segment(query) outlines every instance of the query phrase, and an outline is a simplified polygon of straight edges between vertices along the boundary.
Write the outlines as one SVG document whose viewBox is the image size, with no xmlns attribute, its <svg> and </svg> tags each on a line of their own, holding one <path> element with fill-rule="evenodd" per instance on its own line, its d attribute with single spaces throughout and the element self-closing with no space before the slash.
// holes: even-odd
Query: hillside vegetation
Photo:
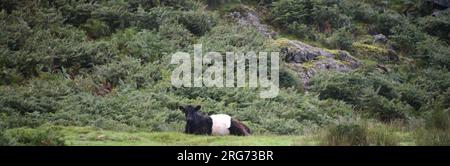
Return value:
<svg viewBox="0 0 450 166">
<path fill-rule="evenodd" d="M 450 145 L 450 16 L 449 7 L 429 0 L 395 0 L 389 1 L 367 0 L 225 0 L 221 1 L 199 0 L 50 0 L 46 1 L 0 0 L 0 145 Z M 178 51 L 193 52 L 193 44 L 203 44 L 204 52 L 215 51 L 223 54 L 227 51 L 279 51 L 282 57 L 280 73 L 280 93 L 276 98 L 268 99 L 259 98 L 259 92 L 253 88 L 177 88 L 171 85 L 171 73 L 176 66 L 170 65 L 171 55 Z M 233 116 L 249 126 L 255 134 L 250 137 L 224 137 L 194 136 L 182 134 L 186 117 L 176 108 L 185 104 L 202 105 L 202 111 L 208 114 L 225 113 Z M 300 58 L 292 44 L 303 43 L 310 48 L 325 50 L 331 57 L 320 56 Z M 250 15 L 258 18 L 258 24 L 246 25 L 238 20 Z M 292 61 L 285 60 L 290 56 L 294 56 Z"/>
</svg>

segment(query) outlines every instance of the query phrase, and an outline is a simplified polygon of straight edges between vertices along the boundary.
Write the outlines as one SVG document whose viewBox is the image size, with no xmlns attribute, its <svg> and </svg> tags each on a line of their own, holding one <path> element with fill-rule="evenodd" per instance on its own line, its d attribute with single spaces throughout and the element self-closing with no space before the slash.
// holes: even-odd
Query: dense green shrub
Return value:
<svg viewBox="0 0 450 166">
<path fill-rule="evenodd" d="M 320 74 L 312 79 L 311 84 L 311 91 L 319 93 L 319 98 L 324 99 L 330 98 L 344 101 L 354 105 L 368 114 L 369 116 L 377 118 L 383 121 L 390 121 L 396 119 L 404 119 L 410 116 L 409 114 L 414 110 L 407 102 L 401 100 L 401 98 L 397 89 L 398 83 L 393 82 L 381 75 L 375 74 L 371 75 L 367 75 L 360 73 L 351 73 L 347 74 L 335 73 L 327 76 Z"/>
<path fill-rule="evenodd" d="M 95 76 L 97 77 L 98 83 L 109 83 L 113 86 L 115 86 L 126 83 L 123 81 L 127 78 L 126 77 L 131 75 L 137 72 L 141 67 L 141 63 L 138 59 L 130 58 L 125 58 L 120 61 L 116 61 L 111 63 L 96 67 L 94 75 Z"/>
<path fill-rule="evenodd" d="M 289 88 L 301 89 L 303 87 L 303 83 L 302 80 L 300 80 L 299 76 L 293 71 L 287 68 L 281 68 L 279 72 L 279 81 L 280 87 Z"/>
<path fill-rule="evenodd" d="M 348 16 L 352 17 L 355 20 L 360 21 L 365 23 L 369 23 L 374 20 L 374 16 L 375 17 L 377 13 L 375 9 L 369 4 L 358 0 L 345 0 L 341 2 L 340 2 L 339 6 L 341 9 L 340 11 Z"/>
<path fill-rule="evenodd" d="M 352 48 L 353 40 L 352 33 L 350 33 L 346 28 L 342 28 L 332 34 L 327 40 L 326 44 L 331 48 L 345 50 L 349 50 L 349 52 Z"/>
<path fill-rule="evenodd" d="M 419 19 L 419 25 L 429 34 L 439 38 L 447 42 L 448 44 L 450 41 L 450 13 L 448 12 L 442 12 L 439 14 L 434 15 L 436 16 L 429 16 L 423 17 Z"/>
<path fill-rule="evenodd" d="M 12 139 L 12 141 L 7 145 L 22 146 L 64 146 L 65 144 L 64 136 L 60 133 L 59 128 L 53 126 L 45 125 L 35 129 L 27 128 L 21 128 L 11 129 L 7 131 L 6 131 L 5 135 L 9 135 L 10 139 Z"/>
<path fill-rule="evenodd" d="M 417 145 L 436 146 L 446 146 L 450 145 L 450 111 L 448 103 L 439 103 L 441 104 L 435 105 L 435 109 L 430 111 L 425 117 L 425 126 L 419 129 L 414 132 L 414 137 Z M 437 101 L 440 102 L 448 102 L 448 96 L 443 96 L 438 100 L 445 100 L 443 101 Z M 448 91 L 447 93 L 446 95 L 448 95 Z"/>
<path fill-rule="evenodd" d="M 103 36 L 107 36 L 110 35 L 111 32 L 108 25 L 107 26 L 104 22 L 94 19 L 88 19 L 85 24 L 81 25 L 81 26 L 87 33 L 90 38 L 94 38 L 95 39 Z"/>
<path fill-rule="evenodd" d="M 190 11 L 184 12 L 182 13 L 179 21 L 193 34 L 200 36 L 204 35 L 207 32 L 213 27 L 214 27 L 217 21 L 215 16 L 203 10 L 199 10 L 195 11 Z"/>
<path fill-rule="evenodd" d="M 144 62 L 153 62 L 158 60 L 165 55 L 171 53 L 173 50 L 170 49 L 170 44 L 165 40 L 161 38 L 159 33 L 152 31 L 143 30 L 143 31 L 137 33 L 131 41 L 128 41 L 125 46 L 130 56 L 133 57 L 138 58 Z"/>
<path fill-rule="evenodd" d="M 409 53 L 409 52 L 413 52 L 417 43 L 426 39 L 425 33 L 421 32 L 419 28 L 413 24 L 409 23 L 406 23 L 392 28 L 391 31 L 393 34 L 391 38 L 395 47 Z"/>
<path fill-rule="evenodd" d="M 379 92 L 375 91 L 372 89 L 364 89 L 358 105 L 362 107 L 360 108 L 365 111 L 372 117 L 376 117 L 382 121 L 387 122 L 392 121 L 398 119 L 405 119 L 410 116 L 408 115 L 412 110 L 411 106 L 408 105 L 397 99 L 389 99 L 385 97 L 378 94 Z"/>
<path fill-rule="evenodd" d="M 204 52 L 208 52 L 213 51 L 221 53 L 223 56 L 227 52 L 233 52 L 237 53 L 239 52 L 246 53 L 249 51 L 265 51 L 270 52 L 276 49 L 269 45 L 271 44 L 260 34 L 253 29 L 246 27 L 241 27 L 235 24 L 231 23 L 223 23 L 219 24 L 212 29 L 211 32 L 201 37 L 197 42 L 203 44 L 203 48 Z M 190 50 L 193 50 L 192 45 Z"/>
<path fill-rule="evenodd" d="M 367 138 L 368 132 L 367 126 L 364 126 L 356 124 L 340 124 L 338 125 L 332 126 L 328 129 L 326 134 L 323 140 L 322 139 L 322 144 L 326 145 L 339 146 L 365 146 L 369 145 L 369 142 Z"/>
<path fill-rule="evenodd" d="M 286 30 L 287 32 L 296 36 L 303 39 L 307 39 L 314 40 L 315 38 L 314 34 L 314 30 L 309 27 L 305 24 L 302 24 L 297 22 L 293 22 L 293 23 L 288 25 L 286 28 Z"/>
<path fill-rule="evenodd" d="M 345 15 L 339 14 L 340 10 L 338 6 L 337 2 L 331 1 L 304 0 L 299 1 L 291 0 L 283 0 L 273 3 L 271 10 L 271 21 L 275 24 L 282 26 L 287 27 L 291 24 L 297 23 L 298 24 L 315 25 L 319 31 L 328 33 L 335 29 L 342 27 L 349 24 L 349 18 Z M 291 31 L 294 28 L 290 27 Z"/>
<path fill-rule="evenodd" d="M 160 37 L 166 42 L 170 43 L 172 49 L 173 48 L 177 48 L 174 50 L 180 51 L 184 49 L 193 44 L 193 35 L 182 25 L 176 22 L 172 21 L 165 21 L 167 22 L 163 22 L 159 29 Z"/>
<path fill-rule="evenodd" d="M 450 64 L 450 48 L 448 44 L 434 37 L 428 37 L 426 40 L 418 42 L 416 45 L 416 52 L 413 56 L 421 60 L 421 65 L 427 66 L 430 65 L 434 67 L 439 67 L 448 68 L 448 64 Z"/>
<path fill-rule="evenodd" d="M 391 35 L 391 29 L 397 26 L 402 25 L 402 21 L 406 20 L 399 14 L 395 12 L 384 12 L 382 13 L 377 15 L 374 22 L 372 29 L 374 32 L 383 34 L 387 35 Z"/>
</svg>

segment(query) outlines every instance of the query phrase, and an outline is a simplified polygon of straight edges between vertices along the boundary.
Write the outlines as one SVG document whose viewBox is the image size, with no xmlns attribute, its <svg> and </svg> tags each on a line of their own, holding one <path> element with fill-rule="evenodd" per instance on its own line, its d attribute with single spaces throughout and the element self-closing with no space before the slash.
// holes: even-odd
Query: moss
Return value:
<svg viewBox="0 0 450 166">
<path fill-rule="evenodd" d="M 315 67 L 315 62 L 313 61 L 308 61 L 303 63 L 302 62 L 302 67 L 306 70 L 307 70 L 311 69 Z"/>
<path fill-rule="evenodd" d="M 355 55 L 359 58 L 365 58 L 378 60 L 385 61 L 389 60 L 391 52 L 389 50 L 378 46 L 360 43 L 359 42 L 355 42 L 354 44 L 353 42 L 353 55 Z"/>
<path fill-rule="evenodd" d="M 278 38 L 280 39 L 273 40 L 272 44 L 275 45 L 275 46 L 280 48 L 287 47 L 290 45 L 288 44 L 290 40 L 286 38 Z"/>
</svg>

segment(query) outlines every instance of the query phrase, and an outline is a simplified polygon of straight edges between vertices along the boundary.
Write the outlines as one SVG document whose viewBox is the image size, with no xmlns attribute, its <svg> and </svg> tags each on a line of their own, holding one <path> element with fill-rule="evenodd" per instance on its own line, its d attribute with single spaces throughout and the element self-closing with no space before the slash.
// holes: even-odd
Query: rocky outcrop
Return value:
<svg viewBox="0 0 450 166">
<path fill-rule="evenodd" d="M 371 59 L 384 62 L 390 61 L 388 62 L 394 62 L 399 60 L 399 57 L 395 50 L 388 48 L 381 47 L 377 45 L 372 45 L 361 43 L 356 42 L 352 44 L 353 52 L 354 53 L 356 57 L 363 58 Z"/>
<path fill-rule="evenodd" d="M 433 5 L 433 6 L 437 6 L 435 7 L 442 9 L 446 9 L 450 7 L 450 0 L 428 0 L 424 1 L 426 2 Z"/>
<path fill-rule="evenodd" d="M 385 35 L 381 34 L 378 34 L 373 36 L 374 40 L 374 43 L 383 43 L 383 44 L 387 43 L 388 39 Z"/>
<path fill-rule="evenodd" d="M 355 58 L 351 56 L 348 52 L 339 50 L 328 50 L 315 47 L 296 40 L 280 39 L 274 41 L 281 49 L 281 54 L 285 61 L 287 66 L 294 71 L 297 72 L 298 76 L 302 79 L 304 87 L 307 88 L 309 80 L 313 76 L 318 72 L 331 70 L 341 72 L 347 72 L 360 66 L 360 62 Z"/>
<path fill-rule="evenodd" d="M 267 37 L 271 38 L 275 38 L 277 34 L 276 32 L 271 29 L 270 29 L 268 25 L 262 24 L 260 19 L 255 11 L 249 8 L 245 8 L 245 11 L 235 11 L 230 13 L 229 16 L 237 21 L 237 23 L 243 26 L 250 26 L 252 27 L 261 34 Z"/>
<path fill-rule="evenodd" d="M 331 70 L 341 72 L 347 72 L 360 66 L 360 62 L 346 51 L 336 50 L 329 50 L 315 47 L 300 41 L 281 38 L 279 39 L 273 40 L 275 45 L 280 48 L 281 57 L 284 61 L 287 67 L 296 72 L 302 81 L 305 88 L 307 88 L 310 78 L 318 72 Z M 262 23 L 256 12 L 249 8 L 245 7 L 240 11 L 231 12 L 229 16 L 242 26 L 249 26 L 254 28 L 258 32 L 269 39 L 273 39 L 277 37 L 277 33 L 268 26 Z"/>
</svg>

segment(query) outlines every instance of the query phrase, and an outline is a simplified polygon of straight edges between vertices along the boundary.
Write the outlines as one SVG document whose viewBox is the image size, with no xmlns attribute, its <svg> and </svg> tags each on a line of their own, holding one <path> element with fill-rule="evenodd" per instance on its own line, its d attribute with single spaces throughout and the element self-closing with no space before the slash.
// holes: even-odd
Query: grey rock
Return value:
<svg viewBox="0 0 450 166">
<path fill-rule="evenodd" d="M 309 45 L 299 41 L 288 40 L 286 48 L 282 48 L 281 53 L 286 56 L 285 57 L 285 61 L 289 63 L 301 63 L 313 60 L 320 56 L 328 57 L 332 57 L 335 56 L 331 53 L 322 49 L 315 47 Z"/>
<path fill-rule="evenodd" d="M 244 26 L 250 26 L 254 28 L 255 28 L 255 30 L 264 36 L 272 38 L 275 38 L 277 35 L 278 34 L 274 31 L 267 25 L 261 23 L 260 19 L 255 11 L 251 10 L 253 9 L 246 8 L 246 10 L 244 13 L 238 12 L 232 12 L 228 15 L 232 18 L 236 20 L 239 25 Z"/>
<path fill-rule="evenodd" d="M 441 8 L 445 8 L 443 9 L 449 8 L 450 4 L 450 0 L 426 0 L 427 3 L 430 3 L 437 6 Z"/>
<path fill-rule="evenodd" d="M 377 43 L 387 43 L 388 39 L 385 35 L 381 34 L 378 34 L 373 36 L 374 38 L 374 42 Z"/>
<path fill-rule="evenodd" d="M 347 72 L 352 70 L 360 66 L 360 62 L 355 58 L 351 56 L 348 52 L 344 51 L 339 51 L 335 54 L 323 49 L 311 46 L 302 42 L 293 40 L 289 40 L 286 47 L 282 48 L 281 53 L 284 57 L 288 67 L 297 73 L 303 82 L 303 85 L 307 90 L 309 79 L 317 73 L 323 71 L 330 71 Z M 305 62 L 309 62 L 307 66 L 305 66 Z"/>
</svg>

